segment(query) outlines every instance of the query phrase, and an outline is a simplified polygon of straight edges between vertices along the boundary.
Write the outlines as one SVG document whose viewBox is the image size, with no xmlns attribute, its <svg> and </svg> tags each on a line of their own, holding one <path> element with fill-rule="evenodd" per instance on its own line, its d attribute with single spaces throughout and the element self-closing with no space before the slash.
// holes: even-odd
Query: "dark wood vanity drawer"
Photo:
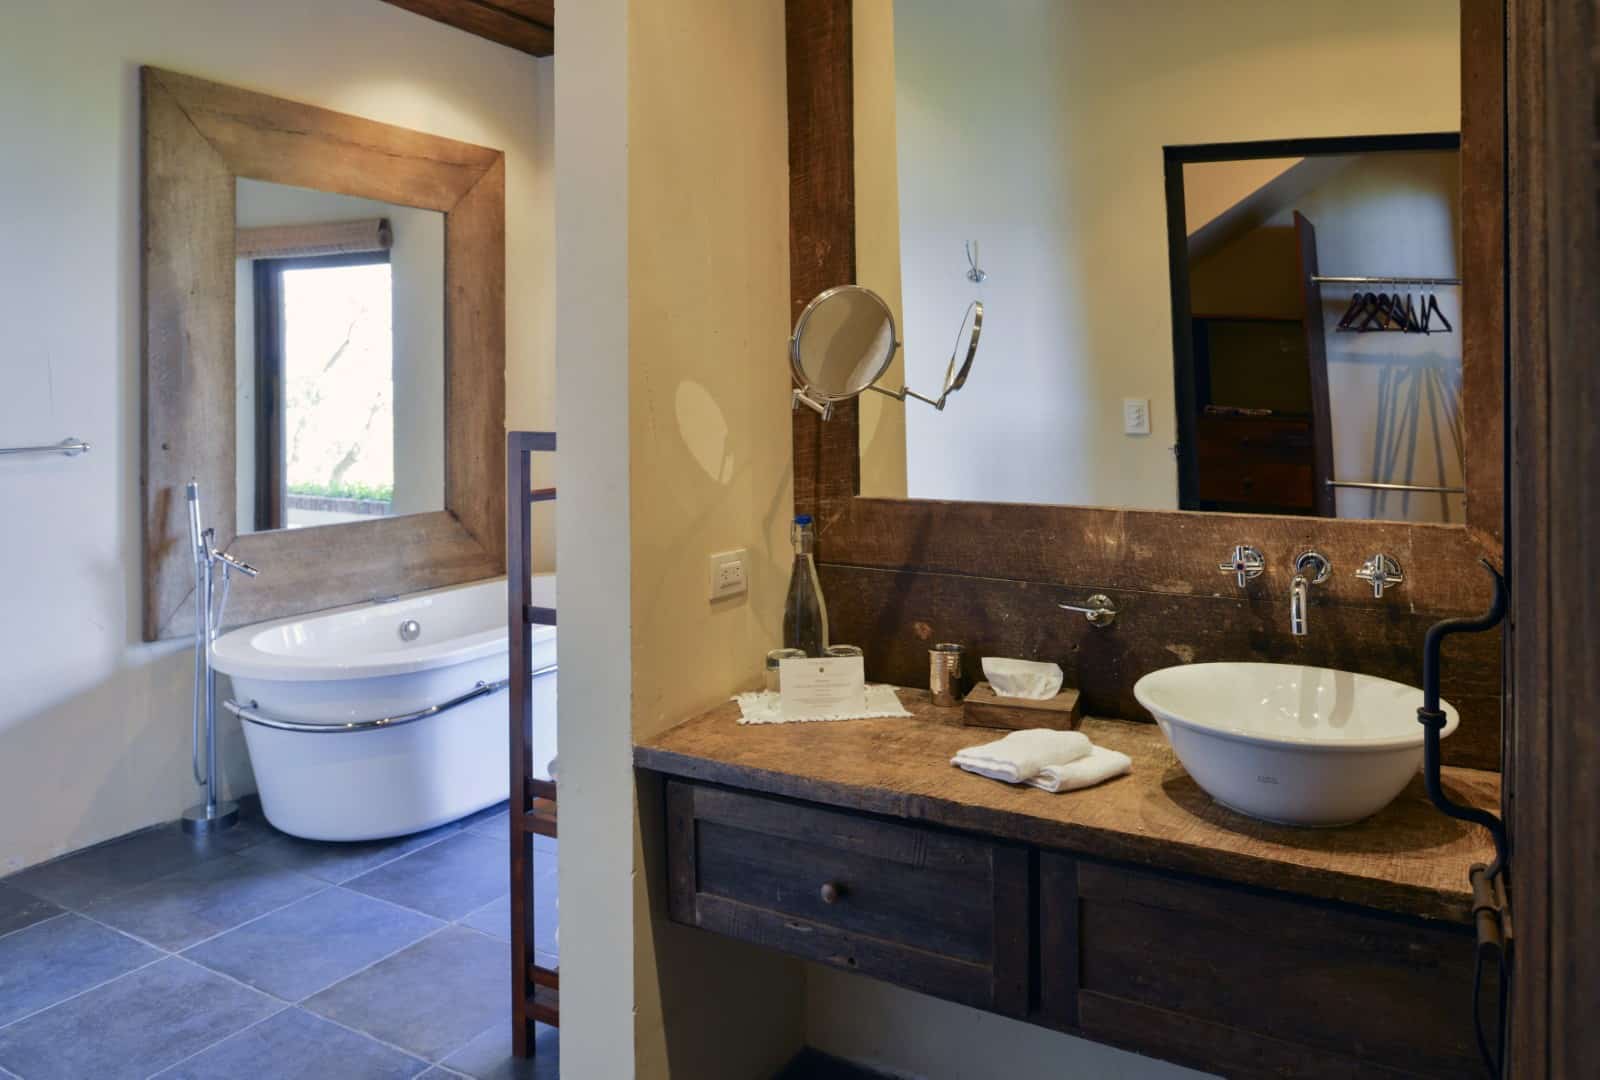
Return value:
<svg viewBox="0 0 1600 1080">
<path fill-rule="evenodd" d="M 1474 942 L 1465 928 L 1434 924 L 1046 852 L 1040 855 L 1041 1010 L 1049 1022 L 1106 1041 L 1130 1045 L 1236 1076 L 1467 1076 L 1479 1071 L 1470 1018 Z"/>
<path fill-rule="evenodd" d="M 1198 419 L 1197 434 L 1199 497 L 1211 503 L 1266 504 L 1288 508 L 1310 509 L 1313 505 L 1314 472 L 1310 422 L 1266 417 L 1229 417 L 1204 415 Z"/>
<path fill-rule="evenodd" d="M 1027 1010 L 1030 947 L 1029 852 L 1021 847 L 698 784 L 671 781 L 667 786 L 670 913 L 674 920 L 980 1007 L 1022 1016 Z"/>
</svg>

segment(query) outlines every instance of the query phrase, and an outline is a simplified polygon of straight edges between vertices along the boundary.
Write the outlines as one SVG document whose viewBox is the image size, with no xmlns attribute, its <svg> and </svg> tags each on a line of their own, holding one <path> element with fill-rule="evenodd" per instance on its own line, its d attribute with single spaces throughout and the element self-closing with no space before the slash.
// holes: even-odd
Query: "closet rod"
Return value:
<svg viewBox="0 0 1600 1080">
<path fill-rule="evenodd" d="M 1325 482 L 1326 486 L 1333 488 L 1353 488 L 1428 493 L 1451 494 L 1465 494 L 1465 487 L 1456 487 L 1363 481 L 1343 481 L 1330 479 Z"/>
<path fill-rule="evenodd" d="M 48 454 L 59 453 L 71 457 L 88 452 L 90 448 L 88 443 L 69 436 L 59 443 L 41 446 L 28 446 L 0 448 L 0 455 Z"/>
<path fill-rule="evenodd" d="M 1310 280 L 1316 284 L 1389 285 L 1406 284 L 1428 286 L 1458 286 L 1463 283 L 1459 277 L 1419 277 L 1397 276 L 1337 276 L 1311 275 Z"/>
</svg>

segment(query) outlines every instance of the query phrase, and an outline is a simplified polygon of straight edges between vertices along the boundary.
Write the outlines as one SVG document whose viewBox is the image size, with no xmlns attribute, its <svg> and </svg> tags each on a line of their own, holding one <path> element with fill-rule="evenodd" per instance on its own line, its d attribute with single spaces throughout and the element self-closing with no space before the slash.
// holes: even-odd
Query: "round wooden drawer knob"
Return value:
<svg viewBox="0 0 1600 1080">
<path fill-rule="evenodd" d="M 820 896 L 823 902 L 831 905 L 837 902 L 843 895 L 843 888 L 834 882 L 826 882 L 821 887 L 820 892 Z"/>
</svg>

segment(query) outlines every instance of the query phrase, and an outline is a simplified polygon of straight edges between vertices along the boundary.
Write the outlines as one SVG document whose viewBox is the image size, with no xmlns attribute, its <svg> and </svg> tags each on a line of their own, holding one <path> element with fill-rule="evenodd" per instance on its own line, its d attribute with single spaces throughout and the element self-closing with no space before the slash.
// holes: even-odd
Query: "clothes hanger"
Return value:
<svg viewBox="0 0 1600 1080">
<path fill-rule="evenodd" d="M 1410 333 L 1420 332 L 1421 328 L 1417 318 L 1416 310 L 1413 304 L 1412 294 L 1408 291 L 1405 298 L 1405 303 L 1403 312 L 1404 330 Z"/>
<path fill-rule="evenodd" d="M 1378 307 L 1382 317 L 1378 328 L 1382 331 L 1391 331 L 1396 329 L 1397 318 L 1396 303 L 1399 294 L 1392 295 L 1385 293 L 1380 293 L 1378 297 Z"/>
<path fill-rule="evenodd" d="M 1378 328 L 1382 331 L 1382 323 L 1378 321 L 1382 314 L 1382 310 L 1378 308 L 1382 300 L 1378 293 L 1368 293 L 1365 300 L 1366 304 L 1366 318 L 1362 319 L 1362 324 L 1355 329 L 1359 333 L 1365 333 L 1372 328 L 1374 322 L 1378 323 Z"/>
<path fill-rule="evenodd" d="M 1445 332 L 1452 332 L 1454 328 L 1437 304 L 1437 299 L 1436 294 L 1429 293 L 1428 306 L 1432 313 L 1437 315 L 1440 321 L 1444 324 Z"/>
<path fill-rule="evenodd" d="M 1353 330 L 1354 319 L 1361 313 L 1364 294 L 1358 290 L 1353 296 L 1349 306 L 1335 328 L 1341 330 Z"/>
</svg>

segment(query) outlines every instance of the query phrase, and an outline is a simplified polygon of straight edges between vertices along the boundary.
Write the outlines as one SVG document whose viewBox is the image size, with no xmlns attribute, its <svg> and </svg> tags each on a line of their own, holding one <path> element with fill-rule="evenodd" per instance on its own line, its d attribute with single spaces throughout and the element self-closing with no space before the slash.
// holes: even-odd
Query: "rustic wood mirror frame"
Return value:
<svg viewBox="0 0 1600 1080">
<path fill-rule="evenodd" d="M 194 586 L 184 486 L 193 477 L 200 482 L 207 524 L 216 527 L 217 544 L 263 570 L 261 579 L 231 591 L 227 621 L 235 625 L 366 599 L 496 576 L 504 570 L 503 442 L 505 325 L 504 159 L 501 152 L 148 67 L 141 69 L 144 348 L 142 481 L 145 640 L 192 633 Z M 295 530 L 238 534 L 235 505 L 235 190 L 242 177 L 435 210 L 445 214 L 445 510 Z"/>
<path fill-rule="evenodd" d="M 858 405 L 841 402 L 827 423 L 805 409 L 793 414 L 795 508 L 818 521 L 817 560 L 829 597 L 834 634 L 867 648 L 870 677 L 922 686 L 927 676 L 922 634 L 968 632 L 967 644 L 1010 644 L 1008 624 L 1029 623 L 1035 636 L 1015 647 L 1079 655 L 1087 706 L 1114 715 L 1143 715 L 1131 699 L 1132 678 L 1148 667 L 1248 648 L 1265 657 L 1347 665 L 1415 682 L 1422 634 L 1438 615 L 1481 611 L 1489 594 L 1479 558 L 1501 565 L 1504 506 L 1505 256 L 1505 7 L 1497 0 L 1464 0 L 1461 6 L 1463 301 L 1473 312 L 1463 331 L 1463 425 L 1466 432 L 1466 526 L 1348 519 L 860 497 Z M 792 320 L 822 289 L 856 281 L 851 0 L 787 0 L 787 36 Z M 1446 696 L 1484 720 L 1464 725 L 1445 754 L 1457 764 L 1499 767 L 1499 637 L 1486 635 L 1463 650 L 1446 678 Z M 1161 628 L 1121 619 L 1109 638 L 1062 626 L 1051 601 L 1064 587 L 1075 592 L 1125 590 L 1160 608 Z M 1316 601 L 1329 611 L 1324 634 L 1289 645 L 1285 608 L 1295 554 L 1313 546 L 1328 554 L 1336 570 Z M 1378 599 L 1351 571 L 1379 550 L 1397 557 L 1409 574 L 1403 593 Z M 1253 543 L 1267 555 L 1267 571 L 1242 592 L 1216 569 L 1218 561 L 1238 542 Z"/>
</svg>

